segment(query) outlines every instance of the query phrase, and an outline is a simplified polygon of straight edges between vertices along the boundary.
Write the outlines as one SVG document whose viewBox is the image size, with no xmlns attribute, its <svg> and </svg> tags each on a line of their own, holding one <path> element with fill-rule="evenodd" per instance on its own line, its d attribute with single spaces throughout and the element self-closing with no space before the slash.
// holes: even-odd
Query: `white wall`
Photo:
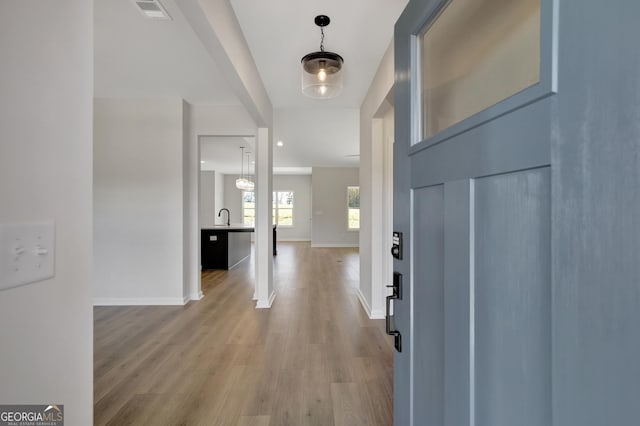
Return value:
<svg viewBox="0 0 640 426">
<path fill-rule="evenodd" d="M 215 192 L 216 186 L 216 175 L 215 171 L 200 171 L 200 178 L 199 203 L 199 219 L 201 227 L 209 226 L 213 226 L 215 223 L 216 208 L 215 210 L 215 200 L 216 196 Z"/>
<path fill-rule="evenodd" d="M 190 231 L 190 222 L 186 219 L 189 217 L 190 195 L 190 153 L 191 135 L 190 120 L 192 113 L 192 106 L 187 102 L 183 100 L 182 103 L 182 197 L 182 261 L 182 293 L 183 301 L 200 299 L 200 293 L 191 294 L 190 283 L 190 274 L 188 269 L 190 265 L 189 253 L 190 243 L 188 236 Z"/>
<path fill-rule="evenodd" d="M 347 196 L 347 186 L 359 186 L 359 168 L 343 168 L 313 167 L 312 172 L 312 209 L 313 213 L 312 234 L 312 246 L 319 247 L 341 247 L 352 246 L 357 247 L 359 243 L 359 231 L 348 231 Z"/>
<path fill-rule="evenodd" d="M 361 106 L 360 123 L 360 192 L 361 214 L 360 247 L 360 279 L 359 298 L 370 317 L 379 318 L 384 316 L 386 290 L 385 285 L 389 283 L 384 266 L 389 263 L 390 236 L 382 233 L 388 223 L 391 206 L 385 203 L 385 188 L 389 186 L 385 181 L 384 165 L 385 145 L 385 123 L 384 116 L 391 106 L 387 98 L 393 87 L 394 81 L 394 57 L 392 41 L 384 55 L 367 94 Z M 387 127 L 392 124 L 387 120 Z"/>
<path fill-rule="evenodd" d="M 311 208 L 312 202 L 311 198 L 312 194 L 311 175 L 273 175 L 273 191 L 294 191 L 294 212 L 293 210 L 294 223 L 293 227 L 278 227 L 277 232 L 277 239 L 280 241 L 311 241 L 311 221 L 312 217 Z"/>
<path fill-rule="evenodd" d="M 221 218 L 217 219 L 217 214 L 223 206 L 224 202 L 225 187 L 224 184 L 225 175 L 219 172 L 215 172 L 214 206 L 215 218 L 216 221 L 220 221 L 217 223 L 222 223 L 223 219 Z"/>
<path fill-rule="evenodd" d="M 242 199 L 241 197 L 242 191 L 237 188 L 235 184 L 236 178 L 239 176 L 235 175 L 227 174 L 224 179 L 224 201 L 223 206 L 230 210 L 230 219 L 231 223 L 243 223 L 242 210 Z M 220 223 L 224 222 L 222 219 Z"/>
<path fill-rule="evenodd" d="M 183 304 L 183 102 L 179 99 L 138 100 L 130 99 L 96 99 L 94 105 L 94 202 L 95 274 L 94 299 L 97 304 Z"/>
<path fill-rule="evenodd" d="M 224 223 L 226 219 L 225 215 L 218 217 L 219 210 L 224 207 L 225 181 L 225 175 L 221 173 L 212 170 L 210 171 L 200 171 L 200 178 L 199 205 L 199 219 L 201 227 L 206 227 Z"/>
<path fill-rule="evenodd" d="M 0 53 L 1 57 L 0 108 L 0 224 L 52 220 L 56 223 L 55 278 L 0 292 L 0 403 L 59 403 L 65 405 L 66 425 L 92 425 L 93 329 L 91 295 L 92 265 L 92 171 L 93 15 L 91 2 L 79 0 L 61 0 L 54 2 L 24 1 L 0 1 Z"/>
</svg>

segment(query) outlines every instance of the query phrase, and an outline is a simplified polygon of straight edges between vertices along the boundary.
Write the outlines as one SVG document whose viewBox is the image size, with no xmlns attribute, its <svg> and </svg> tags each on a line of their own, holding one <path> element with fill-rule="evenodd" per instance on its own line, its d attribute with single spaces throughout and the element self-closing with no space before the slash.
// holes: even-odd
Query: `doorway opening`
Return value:
<svg viewBox="0 0 640 426">
<path fill-rule="evenodd" d="M 198 220 L 199 242 L 198 246 L 199 284 L 200 290 L 205 294 L 210 287 L 221 280 L 212 279 L 224 271 L 236 268 L 245 263 L 251 264 L 249 280 L 255 283 L 255 274 L 253 266 L 254 250 L 254 223 L 251 219 L 255 216 L 255 198 L 251 199 L 252 189 L 246 182 L 255 182 L 255 135 L 224 136 L 218 135 L 200 135 L 198 139 Z"/>
</svg>

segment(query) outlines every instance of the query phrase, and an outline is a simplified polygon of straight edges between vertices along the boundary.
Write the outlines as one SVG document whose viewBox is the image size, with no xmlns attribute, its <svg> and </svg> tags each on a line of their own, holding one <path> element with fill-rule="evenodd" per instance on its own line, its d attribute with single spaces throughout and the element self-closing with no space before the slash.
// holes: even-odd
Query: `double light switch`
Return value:
<svg viewBox="0 0 640 426">
<path fill-rule="evenodd" d="M 55 243 L 55 226 L 53 222 L 46 223 L 12 224 L 0 224 L 0 290 L 19 286 L 55 277 L 55 259 L 54 255 Z"/>
</svg>

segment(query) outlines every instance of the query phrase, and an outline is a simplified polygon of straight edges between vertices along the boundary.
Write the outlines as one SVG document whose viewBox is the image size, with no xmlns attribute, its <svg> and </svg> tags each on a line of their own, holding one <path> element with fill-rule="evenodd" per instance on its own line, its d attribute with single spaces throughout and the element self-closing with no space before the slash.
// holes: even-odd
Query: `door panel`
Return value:
<svg viewBox="0 0 640 426">
<path fill-rule="evenodd" d="M 444 368 L 445 386 L 444 410 L 445 414 L 444 425 L 469 425 L 471 413 L 472 390 L 472 359 L 470 349 L 472 342 L 471 336 L 472 288 L 472 250 L 471 246 L 473 227 L 471 222 L 473 202 L 473 181 L 468 179 L 458 181 L 448 182 L 444 185 L 445 189 L 445 216 L 444 263 L 445 273 L 444 306 L 445 313 L 444 334 L 445 364 Z"/>
<path fill-rule="evenodd" d="M 413 291 L 414 309 L 414 328 L 417 332 L 413 334 L 414 353 L 420 354 L 413 359 L 414 394 L 421 397 L 415 401 L 415 417 L 425 426 L 438 426 L 443 424 L 444 372 L 444 251 L 444 185 L 436 186 L 414 190 L 414 234 L 420 236 L 414 243 L 414 255 L 415 262 Z"/>
<path fill-rule="evenodd" d="M 550 159 L 549 137 L 550 131 L 551 99 L 547 98 L 526 106 L 511 113 L 500 117 L 482 126 L 474 128 L 456 137 L 438 144 L 424 147 L 416 146 L 411 149 L 411 175 L 414 186 L 427 186 L 460 179 L 487 176 L 514 170 L 521 170 L 549 165 Z"/>
<path fill-rule="evenodd" d="M 404 298 L 394 302 L 395 326 L 402 335 L 402 353 L 396 353 L 394 360 L 394 424 L 401 426 L 510 426 L 549 425 L 551 420 L 550 237 L 550 149 L 552 102 L 549 37 L 541 32 L 541 82 L 424 141 L 419 141 L 421 109 L 417 102 L 419 66 L 418 39 L 424 28 L 431 23 L 447 0 L 411 0 L 396 26 L 395 53 L 396 57 L 394 175 L 394 230 L 405 234 L 404 258 L 394 260 L 394 269 L 404 275 Z M 541 28 L 548 27 L 552 20 L 550 0 L 542 0 Z"/>
<path fill-rule="evenodd" d="M 540 82 L 425 139 L 420 125 L 430 105 L 421 105 L 424 79 L 419 41 L 441 10 L 457 0 L 410 0 L 395 26 L 394 45 L 395 62 L 394 229 L 405 235 L 404 258 L 395 260 L 393 268 L 404 275 L 405 297 L 395 307 L 396 325 L 403 338 L 403 352 L 394 356 L 394 425 L 422 426 L 436 422 L 444 426 L 565 426 L 636 425 L 640 416 L 640 343 L 640 225 L 640 169 L 637 78 L 640 67 L 636 54 L 639 2 L 540 0 Z M 443 261 L 443 287 L 424 278 L 429 274 L 441 277 L 438 264 L 426 266 L 424 254 L 441 241 L 424 242 L 433 228 L 442 224 L 428 211 L 440 208 L 439 200 L 410 208 L 413 202 L 427 203 L 425 188 L 443 187 L 443 257 L 433 252 L 428 259 Z M 478 32 L 472 15 L 463 30 L 453 29 L 446 37 L 474 39 Z M 447 39 L 441 44 L 450 49 L 454 44 Z M 505 8 L 517 3 L 499 0 Z M 442 378 L 432 373 L 442 367 Z M 436 220 L 433 226 L 420 222 Z"/>
<path fill-rule="evenodd" d="M 483 178 L 475 180 L 475 366 L 476 426 L 528 426 L 549 425 L 551 421 L 550 307 L 550 193 L 549 168 L 538 169 Z"/>
</svg>

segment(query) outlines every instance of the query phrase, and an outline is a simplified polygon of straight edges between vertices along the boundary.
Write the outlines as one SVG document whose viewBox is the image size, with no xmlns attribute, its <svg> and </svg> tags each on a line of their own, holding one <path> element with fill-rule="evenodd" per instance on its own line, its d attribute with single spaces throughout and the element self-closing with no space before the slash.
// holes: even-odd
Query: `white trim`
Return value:
<svg viewBox="0 0 640 426">
<path fill-rule="evenodd" d="M 200 300 L 204 297 L 204 296 L 203 292 L 200 289 L 197 293 L 189 295 L 186 299 L 186 303 L 187 302 L 191 300 L 195 301 Z"/>
<path fill-rule="evenodd" d="M 360 302 L 360 303 L 368 317 L 372 316 L 371 315 L 371 309 L 369 305 L 360 288 L 358 288 L 356 293 Z"/>
<path fill-rule="evenodd" d="M 261 301 L 257 301 L 256 305 L 256 309 L 266 309 L 271 308 L 271 307 L 276 296 L 276 294 L 275 290 L 273 290 L 267 302 Z"/>
<path fill-rule="evenodd" d="M 385 319 L 385 311 L 381 310 L 372 310 L 369 305 L 360 288 L 358 288 L 356 292 L 361 305 L 365 311 L 369 319 Z"/>
<path fill-rule="evenodd" d="M 370 319 L 386 319 L 386 312 L 383 310 L 373 310 L 370 315 Z"/>
<path fill-rule="evenodd" d="M 313 248 L 348 248 L 350 247 L 359 248 L 359 244 L 311 244 L 312 249 Z"/>
<path fill-rule="evenodd" d="M 248 255 L 244 257 L 234 264 L 230 266 L 229 266 L 228 270 L 230 270 L 234 268 L 240 264 L 242 262 L 247 259 L 251 256 L 251 253 L 248 254 Z"/>
<path fill-rule="evenodd" d="M 96 298 L 92 301 L 94 306 L 173 306 L 177 305 L 180 306 L 184 305 L 189 301 L 189 297 L 177 298 L 168 297 L 150 298 L 140 297 L 142 298 Z"/>
</svg>

